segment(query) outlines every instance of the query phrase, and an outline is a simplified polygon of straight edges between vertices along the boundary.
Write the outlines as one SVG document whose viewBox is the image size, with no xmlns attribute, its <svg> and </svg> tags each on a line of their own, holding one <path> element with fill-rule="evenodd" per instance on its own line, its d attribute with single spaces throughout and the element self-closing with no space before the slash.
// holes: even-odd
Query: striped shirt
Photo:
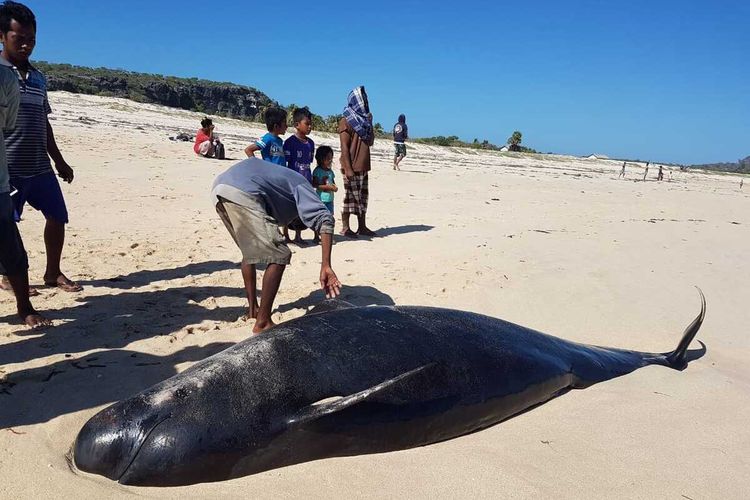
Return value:
<svg viewBox="0 0 750 500">
<path fill-rule="evenodd" d="M 27 178 L 53 171 L 47 151 L 47 116 L 51 111 L 47 94 L 47 84 L 45 76 L 30 64 L 26 79 L 14 65 L 13 69 L 18 79 L 20 94 L 20 102 L 15 129 L 12 133 L 5 135 L 5 141 L 10 177 Z"/>
<path fill-rule="evenodd" d="M 15 126 L 19 101 L 19 93 L 15 75 L 10 64 L 6 62 L 4 58 L 0 57 L 0 129 L 2 129 L 2 135 L 8 134 Z M 7 165 L 7 160 L 4 140 L 0 140 L 0 194 L 10 192 L 9 175 Z"/>
</svg>

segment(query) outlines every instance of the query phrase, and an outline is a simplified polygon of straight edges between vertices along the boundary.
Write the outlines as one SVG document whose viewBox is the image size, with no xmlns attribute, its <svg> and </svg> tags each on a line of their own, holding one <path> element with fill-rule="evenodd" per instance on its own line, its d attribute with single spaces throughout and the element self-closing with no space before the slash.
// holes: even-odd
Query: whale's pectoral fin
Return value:
<svg viewBox="0 0 750 500">
<path fill-rule="evenodd" d="M 296 425 L 303 424 L 317 420 L 323 417 L 337 413 L 358 404 L 374 398 L 418 375 L 436 366 L 438 363 L 430 363 L 399 375 L 362 391 L 343 397 L 329 398 L 325 400 L 315 403 L 304 408 L 298 413 L 286 422 L 290 425 Z"/>
<path fill-rule="evenodd" d="M 306 313 L 308 315 L 321 313 L 345 309 L 353 308 L 358 307 L 353 304 L 336 298 L 331 299 L 327 299 L 320 303 L 314 306 L 311 310 Z"/>
</svg>

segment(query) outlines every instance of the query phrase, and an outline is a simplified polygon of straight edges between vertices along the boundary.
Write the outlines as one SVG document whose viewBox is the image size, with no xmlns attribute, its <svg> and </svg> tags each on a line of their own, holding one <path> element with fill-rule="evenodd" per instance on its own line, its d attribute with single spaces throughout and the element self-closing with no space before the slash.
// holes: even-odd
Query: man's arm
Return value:
<svg viewBox="0 0 750 500">
<path fill-rule="evenodd" d="M 47 142 L 47 152 L 52 159 L 58 172 L 58 175 L 66 182 L 71 183 L 74 178 L 74 173 L 72 168 L 67 163 L 63 157 L 56 143 L 52 127 L 48 119 L 46 120 Z"/>
<path fill-rule="evenodd" d="M 340 294 L 341 284 L 331 266 L 331 257 L 333 237 L 332 233 L 321 233 L 322 253 L 322 257 L 320 277 L 321 288 L 323 289 L 326 295 L 326 298 L 334 298 Z"/>
<path fill-rule="evenodd" d="M 352 167 L 350 155 L 350 150 L 351 138 L 347 131 L 343 131 L 339 133 L 340 138 L 341 152 L 340 159 L 344 173 L 347 178 L 350 178 L 354 176 L 354 172 Z"/>
</svg>

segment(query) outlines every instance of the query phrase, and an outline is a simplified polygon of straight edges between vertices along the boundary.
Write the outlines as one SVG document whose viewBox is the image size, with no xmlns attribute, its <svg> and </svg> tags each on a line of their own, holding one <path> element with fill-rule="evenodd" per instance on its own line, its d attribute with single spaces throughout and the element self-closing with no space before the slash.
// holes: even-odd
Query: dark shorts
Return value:
<svg viewBox="0 0 750 500">
<path fill-rule="evenodd" d="M 405 157 L 407 153 L 406 154 L 406 149 L 407 149 L 405 144 L 394 144 L 395 148 L 395 155 L 396 157 L 400 156 Z"/>
<path fill-rule="evenodd" d="M 328 210 L 332 215 L 334 212 L 334 204 L 331 200 L 331 202 L 323 202 L 323 204 Z"/>
<path fill-rule="evenodd" d="M 27 201 L 33 208 L 42 212 L 46 219 L 51 219 L 64 224 L 68 224 L 68 213 L 59 183 L 54 173 L 50 172 L 27 178 L 10 178 L 10 184 L 19 191 L 12 197 L 15 211 L 15 220 L 19 222 L 25 205 Z"/>
<path fill-rule="evenodd" d="M 15 222 L 13 212 L 13 203 L 9 193 L 2 193 L 0 196 L 0 274 L 5 275 L 15 275 L 25 272 L 28 268 L 28 264 L 27 255 Z"/>
</svg>

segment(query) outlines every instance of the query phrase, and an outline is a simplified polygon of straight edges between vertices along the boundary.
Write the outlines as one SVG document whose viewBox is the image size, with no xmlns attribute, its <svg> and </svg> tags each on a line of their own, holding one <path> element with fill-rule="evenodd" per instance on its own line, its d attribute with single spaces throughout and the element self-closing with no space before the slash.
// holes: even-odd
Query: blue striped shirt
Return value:
<svg viewBox="0 0 750 500">
<path fill-rule="evenodd" d="M 5 135 L 5 141 L 10 177 L 31 177 L 53 171 L 47 151 L 47 116 L 51 111 L 47 94 L 47 84 L 45 76 L 30 64 L 26 79 L 14 65 L 13 69 L 18 79 L 20 94 L 20 102 L 15 129 L 12 133 Z"/>
</svg>

